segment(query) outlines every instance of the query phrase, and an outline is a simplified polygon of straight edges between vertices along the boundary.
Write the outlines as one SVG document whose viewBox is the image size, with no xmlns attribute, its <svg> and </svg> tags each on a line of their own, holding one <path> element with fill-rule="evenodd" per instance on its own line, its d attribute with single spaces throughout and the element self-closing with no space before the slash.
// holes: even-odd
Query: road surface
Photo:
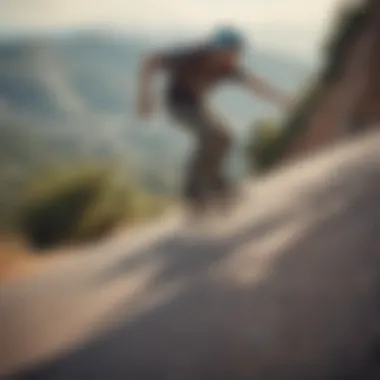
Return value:
<svg viewBox="0 0 380 380">
<path fill-rule="evenodd" d="M 216 217 L 202 224 L 187 224 L 179 215 L 166 218 L 152 226 L 109 240 L 57 259 L 39 273 L 0 287 L 0 377 L 17 379 L 92 380 L 100 379 L 163 380 L 220 380 L 255 379 L 265 380 L 306 379 L 379 379 L 380 339 L 379 255 L 380 246 L 380 134 L 372 134 L 329 151 L 316 158 L 284 168 L 248 189 L 233 215 Z"/>
</svg>

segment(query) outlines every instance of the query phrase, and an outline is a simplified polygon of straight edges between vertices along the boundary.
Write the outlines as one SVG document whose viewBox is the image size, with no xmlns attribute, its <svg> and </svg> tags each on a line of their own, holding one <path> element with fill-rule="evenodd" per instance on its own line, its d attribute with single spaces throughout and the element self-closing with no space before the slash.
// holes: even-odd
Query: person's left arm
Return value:
<svg viewBox="0 0 380 380">
<path fill-rule="evenodd" d="M 278 90 L 267 81 L 251 73 L 248 73 L 240 69 L 234 72 L 232 76 L 236 80 L 243 85 L 253 91 L 260 96 L 284 108 L 289 108 L 292 103 L 292 99 L 288 96 Z"/>
</svg>

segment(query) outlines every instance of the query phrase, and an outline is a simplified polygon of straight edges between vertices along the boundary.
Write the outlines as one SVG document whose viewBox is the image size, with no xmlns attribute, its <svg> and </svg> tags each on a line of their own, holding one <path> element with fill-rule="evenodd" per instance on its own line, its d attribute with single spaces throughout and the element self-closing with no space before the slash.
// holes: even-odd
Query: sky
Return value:
<svg viewBox="0 0 380 380">
<path fill-rule="evenodd" d="M 330 24 L 336 8 L 344 0 L 181 0 L 20 0 L 0 0 L 0 26 L 3 30 L 7 28 L 30 28 L 34 29 L 49 28 L 61 28 L 90 25 L 104 25 L 146 35 L 157 35 L 157 33 L 175 33 L 179 31 L 202 33 L 216 24 L 229 23 L 240 26 L 259 45 L 307 57 L 316 54 Z"/>
</svg>

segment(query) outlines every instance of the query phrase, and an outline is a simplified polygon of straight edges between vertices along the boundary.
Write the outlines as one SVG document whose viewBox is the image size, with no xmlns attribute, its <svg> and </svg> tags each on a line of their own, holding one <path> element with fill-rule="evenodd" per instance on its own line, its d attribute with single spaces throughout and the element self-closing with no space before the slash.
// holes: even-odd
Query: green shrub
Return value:
<svg viewBox="0 0 380 380">
<path fill-rule="evenodd" d="M 313 110 L 318 100 L 322 93 L 321 85 L 316 81 L 311 83 L 301 94 L 294 107 L 289 114 L 284 120 L 277 120 L 269 118 L 260 120 L 253 125 L 252 129 L 252 133 L 248 143 L 247 157 L 251 165 L 259 173 L 265 172 L 269 170 L 281 160 L 286 148 L 291 142 L 302 130 L 306 125 Z"/>
<path fill-rule="evenodd" d="M 69 170 L 57 170 L 43 175 L 34 180 L 27 189 L 27 194 L 20 210 L 20 229 L 34 247 L 40 249 L 48 248 L 59 245 L 82 242 L 103 236 L 124 223 L 130 224 L 162 212 L 167 204 L 153 196 L 146 193 L 121 178 L 114 172 L 103 168 L 83 167 Z"/>
<path fill-rule="evenodd" d="M 278 128 L 279 120 L 269 119 L 261 119 L 254 124 L 252 133 L 248 147 L 248 153 L 250 165 L 255 173 L 261 173 L 266 171 L 271 165 L 275 157 L 273 157 L 273 149 L 272 149 L 274 142 L 278 137 L 280 132 Z"/>
</svg>

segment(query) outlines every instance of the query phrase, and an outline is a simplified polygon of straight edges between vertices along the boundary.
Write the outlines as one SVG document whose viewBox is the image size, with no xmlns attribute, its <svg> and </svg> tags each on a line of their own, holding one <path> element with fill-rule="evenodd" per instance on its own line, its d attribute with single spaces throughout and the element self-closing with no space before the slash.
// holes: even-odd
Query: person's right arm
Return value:
<svg viewBox="0 0 380 380">
<path fill-rule="evenodd" d="M 260 96 L 267 99 L 283 108 L 288 108 L 292 106 L 293 100 L 289 96 L 284 94 L 273 86 L 267 81 L 254 74 L 243 69 L 238 68 L 232 72 L 230 77 L 238 81 Z"/>
</svg>

